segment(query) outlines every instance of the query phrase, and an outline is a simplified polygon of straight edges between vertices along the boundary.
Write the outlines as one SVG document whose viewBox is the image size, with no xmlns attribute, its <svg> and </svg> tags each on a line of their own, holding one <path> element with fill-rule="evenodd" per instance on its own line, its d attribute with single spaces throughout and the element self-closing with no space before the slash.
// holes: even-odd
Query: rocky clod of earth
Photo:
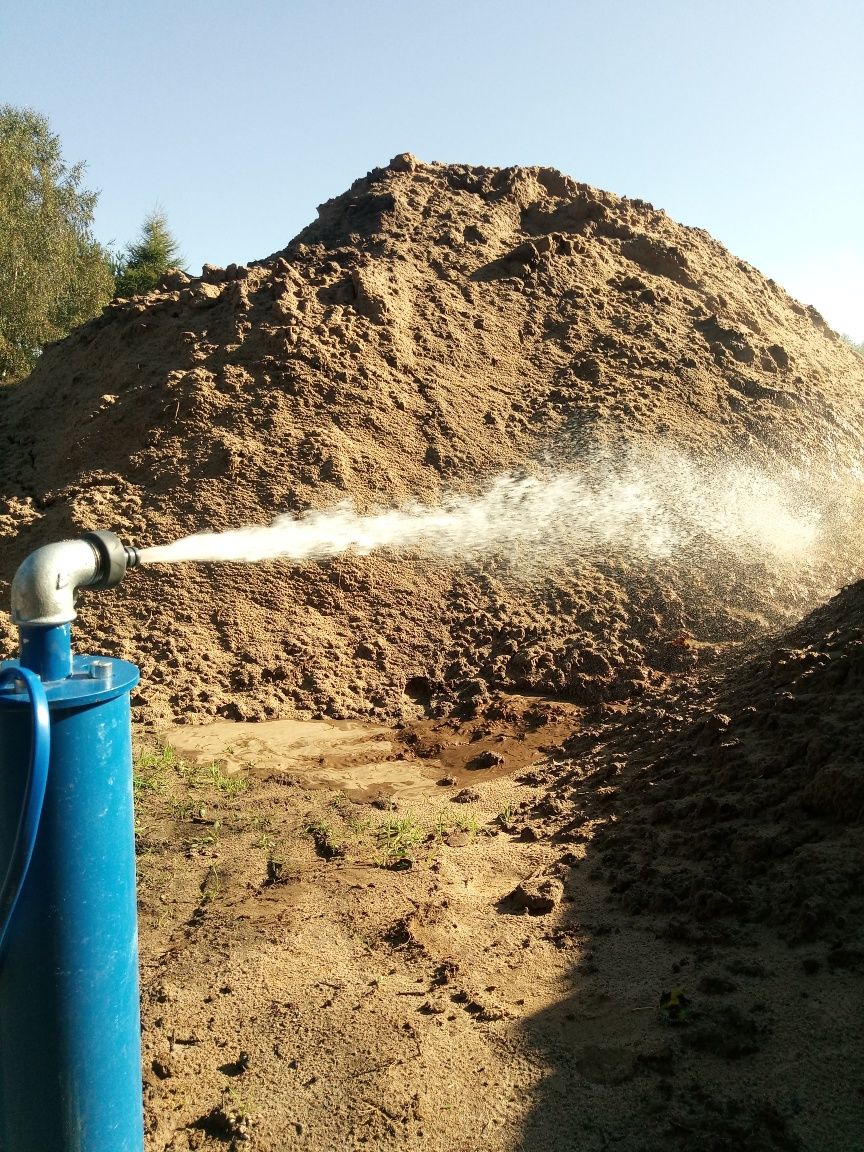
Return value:
<svg viewBox="0 0 864 1152">
<path fill-rule="evenodd" d="M 509 899 L 513 907 L 518 910 L 524 910 L 534 914 L 539 914 L 551 912 L 563 897 L 564 889 L 562 882 L 556 877 L 541 875 L 529 877 L 518 885 L 511 894 Z"/>
<path fill-rule="evenodd" d="M 827 455 L 836 475 L 856 466 L 861 446 L 858 416 L 864 383 L 861 359 L 817 315 L 699 229 L 683 227 L 649 204 L 601 191 L 547 168 L 486 168 L 428 163 L 402 155 L 320 207 L 318 219 L 275 255 L 247 266 L 205 267 L 200 277 L 171 272 L 150 295 L 112 302 L 103 314 L 45 352 L 30 379 L 0 392 L 0 598 L 20 560 L 36 546 L 86 530 L 109 528 L 137 546 L 164 543 L 198 530 L 232 528 L 348 501 L 363 510 L 478 491 L 500 472 L 575 465 L 590 452 L 688 452 L 699 462 L 739 459 L 767 469 L 795 466 L 807 492 Z M 306 716 L 398 718 L 429 702 L 442 713 L 477 710 L 498 689 L 560 694 L 588 705 L 637 697 L 714 658 L 718 646 L 793 619 L 838 583 L 836 556 L 780 579 L 759 565 L 728 565 L 710 554 L 681 568 L 672 558 L 621 556 L 611 546 L 606 556 L 544 557 L 527 570 L 514 566 L 506 548 L 470 565 L 382 553 L 311 564 L 209 565 L 140 569 L 113 592 L 82 595 L 75 641 L 82 650 L 108 651 L 140 663 L 143 682 L 133 701 L 136 719 L 151 723 Z M 15 651 L 15 635 L 3 616 L 3 655 Z"/>
</svg>

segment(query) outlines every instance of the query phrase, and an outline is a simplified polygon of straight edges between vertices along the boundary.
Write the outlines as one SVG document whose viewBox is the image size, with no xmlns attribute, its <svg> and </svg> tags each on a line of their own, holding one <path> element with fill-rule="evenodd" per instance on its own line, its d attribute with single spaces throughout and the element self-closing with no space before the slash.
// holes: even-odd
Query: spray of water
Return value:
<svg viewBox="0 0 864 1152">
<path fill-rule="evenodd" d="M 679 453 L 653 451 L 614 460 L 602 453 L 548 476 L 501 475 L 480 496 L 452 495 L 435 506 L 413 503 L 364 515 L 347 503 L 294 516 L 284 514 L 266 526 L 249 526 L 223 532 L 200 532 L 168 545 L 140 549 L 141 564 L 228 561 L 248 563 L 278 559 L 296 563 L 349 553 L 366 554 L 378 549 L 409 550 L 443 558 L 474 558 L 506 549 L 516 562 L 539 564 L 554 551 L 556 557 L 634 554 L 644 558 L 671 557 L 695 549 L 729 554 L 740 561 L 799 562 L 815 549 L 819 531 L 819 514 L 802 506 L 790 478 L 776 479 L 746 464 L 705 465 Z"/>
</svg>

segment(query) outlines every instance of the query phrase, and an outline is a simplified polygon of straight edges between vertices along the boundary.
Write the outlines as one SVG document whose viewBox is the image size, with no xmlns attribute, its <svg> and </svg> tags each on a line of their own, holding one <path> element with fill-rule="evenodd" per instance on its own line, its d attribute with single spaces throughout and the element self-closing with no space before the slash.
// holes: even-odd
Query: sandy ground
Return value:
<svg viewBox="0 0 864 1152">
<path fill-rule="evenodd" d="M 857 1149 L 864 1113 L 860 977 L 847 966 L 826 964 L 812 945 L 789 946 L 769 927 L 701 921 L 676 935 L 661 918 L 621 910 L 594 844 L 595 816 L 557 835 L 535 813 L 550 796 L 535 774 L 565 763 L 538 748 L 538 731 L 554 744 L 562 727 L 579 728 L 578 710 L 553 701 L 502 700 L 503 720 L 487 722 L 479 742 L 476 722 L 422 721 L 402 730 L 343 723 L 187 726 L 165 734 L 179 750 L 140 760 L 137 787 L 148 1150 L 251 1146 L 260 1150 L 370 1148 L 535 1150 L 596 1149 Z M 473 767 L 480 741 L 506 749 L 489 768 Z"/>
</svg>

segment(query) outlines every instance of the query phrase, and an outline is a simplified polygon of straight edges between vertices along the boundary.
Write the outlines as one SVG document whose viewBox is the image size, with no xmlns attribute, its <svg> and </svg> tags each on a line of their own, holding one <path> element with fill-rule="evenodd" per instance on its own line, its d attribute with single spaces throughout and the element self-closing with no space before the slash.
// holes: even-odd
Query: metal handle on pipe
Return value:
<svg viewBox="0 0 864 1152">
<path fill-rule="evenodd" d="M 15 908 L 26 878 L 35 845 L 46 790 L 50 753 L 50 714 L 44 688 L 38 676 L 25 667 L 0 669 L 0 689 L 9 681 L 23 681 L 32 707 L 30 764 L 20 818 L 5 876 L 0 887 L 0 958 Z"/>
</svg>

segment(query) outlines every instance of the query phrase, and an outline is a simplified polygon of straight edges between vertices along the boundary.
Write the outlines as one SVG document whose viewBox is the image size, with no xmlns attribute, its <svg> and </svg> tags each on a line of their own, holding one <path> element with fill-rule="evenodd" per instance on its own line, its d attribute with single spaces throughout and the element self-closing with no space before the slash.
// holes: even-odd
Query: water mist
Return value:
<svg viewBox="0 0 864 1152">
<path fill-rule="evenodd" d="M 536 475 L 500 474 L 478 495 L 448 495 L 437 506 L 411 502 L 381 511 L 359 512 L 349 502 L 295 516 L 282 514 L 267 526 L 245 526 L 223 532 L 199 532 L 167 545 L 139 549 L 141 564 L 204 562 L 314 561 L 347 553 L 366 554 L 378 549 L 408 550 L 443 559 L 475 558 L 503 549 L 519 564 L 537 566 L 553 553 L 558 558 L 598 555 L 667 558 L 697 552 L 703 561 L 714 553 L 745 562 L 795 563 L 811 554 L 817 543 L 819 519 L 817 511 L 799 506 L 795 486 L 747 464 L 703 464 L 677 452 L 655 450 L 616 458 L 599 451 L 578 465 Z"/>
</svg>

